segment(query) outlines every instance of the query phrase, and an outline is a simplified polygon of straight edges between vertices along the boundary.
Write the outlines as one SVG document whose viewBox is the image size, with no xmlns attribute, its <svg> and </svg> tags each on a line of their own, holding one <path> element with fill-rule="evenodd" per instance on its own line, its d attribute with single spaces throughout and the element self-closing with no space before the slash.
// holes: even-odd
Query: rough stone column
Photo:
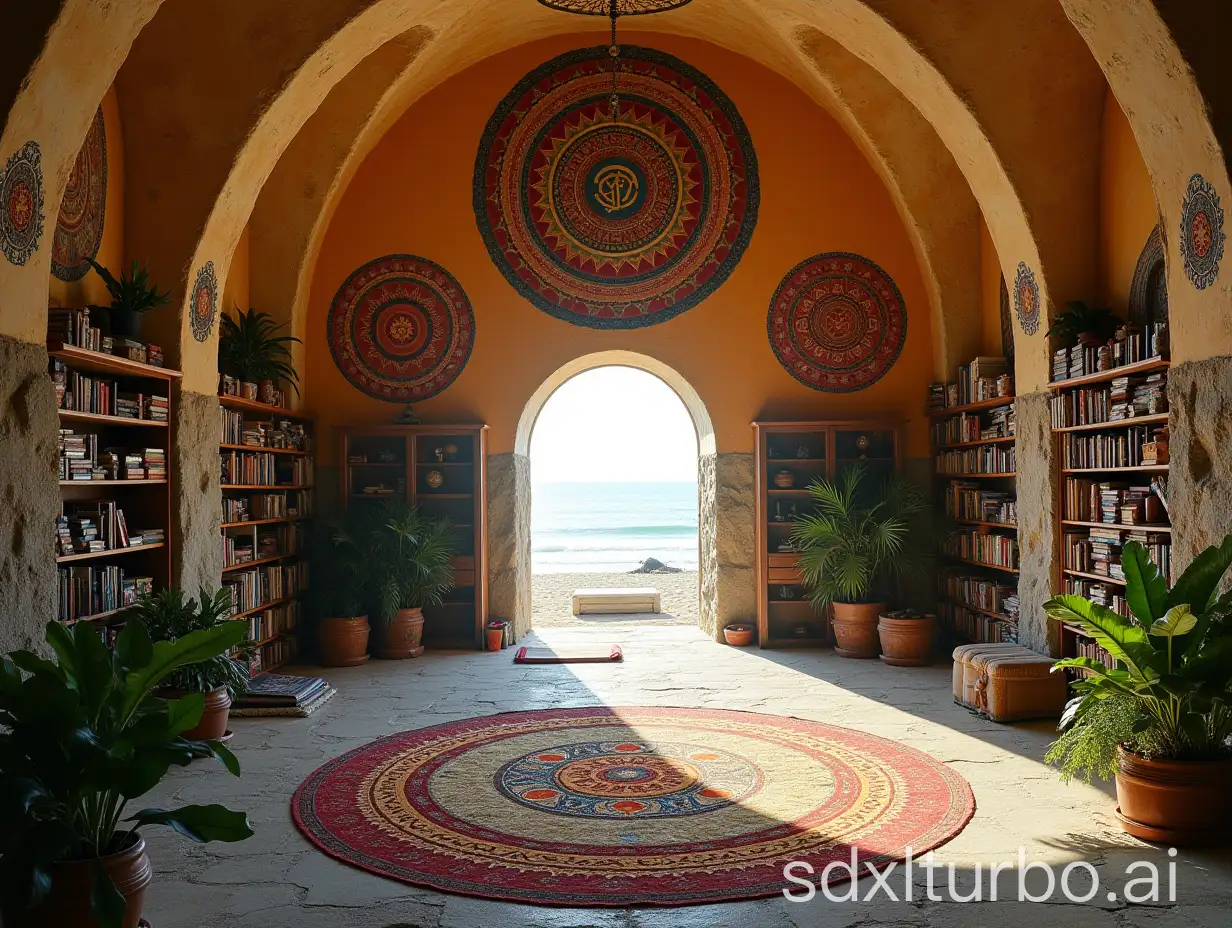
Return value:
<svg viewBox="0 0 1232 928">
<path fill-rule="evenodd" d="M 527 456 L 514 453 L 489 455 L 487 460 L 488 580 L 489 613 L 492 617 L 503 618 L 512 623 L 514 641 L 530 631 L 532 617 L 531 576 L 531 500 L 530 461 Z"/>
<path fill-rule="evenodd" d="M 0 532 L 0 586 L 5 598 L 5 610 L 0 626 L 0 653 L 22 648 L 43 649 L 44 625 L 56 617 L 57 581 L 53 543 L 55 518 L 59 511 L 57 472 L 58 423 L 53 383 L 47 374 L 48 358 L 45 347 L 0 336 Z"/>
<path fill-rule="evenodd" d="M 1170 470 L 1168 476 L 1169 513 L 1173 528 L 1172 569 L 1174 577 L 1179 575 L 1196 555 L 1209 545 L 1218 544 L 1232 529 L 1232 357 L 1218 357 L 1178 364 L 1169 369 L 1170 439 Z"/>
<path fill-rule="evenodd" d="M 719 453 L 704 455 L 699 459 L 700 605 L 700 628 L 717 639 L 721 639 L 723 626 L 732 621 L 756 619 L 754 481 L 754 456 L 748 453 Z"/>
<path fill-rule="evenodd" d="M 173 412 L 175 433 L 172 468 L 171 539 L 173 543 L 172 583 L 195 598 L 200 587 L 213 591 L 220 586 L 223 561 L 220 541 L 221 525 L 221 490 L 219 448 L 219 402 L 217 396 L 183 390 L 177 385 L 174 389 Z"/>
<path fill-rule="evenodd" d="M 1016 473 L 1019 555 L 1020 564 L 1019 587 L 1020 608 L 1019 627 L 1020 643 L 1042 653 L 1050 653 L 1049 622 L 1043 611 L 1043 604 L 1052 596 L 1056 569 L 1055 513 L 1057 489 L 1055 484 L 1054 455 L 1049 406 L 1050 395 L 1046 391 L 1017 396 L 1016 401 Z"/>
</svg>

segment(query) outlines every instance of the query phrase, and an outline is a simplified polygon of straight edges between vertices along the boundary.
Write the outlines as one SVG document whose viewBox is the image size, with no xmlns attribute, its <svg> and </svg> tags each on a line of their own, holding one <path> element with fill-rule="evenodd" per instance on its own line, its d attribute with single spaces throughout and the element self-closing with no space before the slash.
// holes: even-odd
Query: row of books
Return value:
<svg viewBox="0 0 1232 928">
<path fill-rule="evenodd" d="M 1124 596 L 1124 587 L 1117 585 L 1082 578 L 1066 577 L 1064 585 L 1065 593 L 1082 596 L 1119 614 L 1127 617 L 1131 614 Z"/>
<path fill-rule="evenodd" d="M 1166 429 L 1148 426 L 1131 426 L 1125 429 L 1107 433 L 1066 433 L 1062 447 L 1062 463 L 1065 468 L 1093 468 L 1134 467 L 1146 465 L 1148 456 L 1154 464 L 1158 459 L 1154 447 L 1150 455 L 1143 454 L 1146 446 L 1154 446 L 1166 433 Z"/>
<path fill-rule="evenodd" d="M 62 556 L 160 544 L 165 540 L 163 529 L 148 529 L 136 532 L 130 532 L 123 510 L 113 501 L 105 500 L 66 501 L 56 521 L 57 553 Z"/>
<path fill-rule="evenodd" d="M 305 541 L 305 527 L 297 523 L 272 526 L 263 526 L 250 534 L 234 535 L 222 534 L 221 539 L 225 567 L 229 567 L 257 560 L 297 554 L 303 549 Z"/>
<path fill-rule="evenodd" d="M 229 451 L 221 451 L 222 482 L 226 484 L 274 486 L 272 485 L 304 486 L 313 484 L 314 476 L 313 461 L 309 458 L 280 459 L 278 455 L 268 453 Z"/>
<path fill-rule="evenodd" d="M 308 568 L 306 563 L 299 562 L 292 564 L 267 565 L 249 570 L 232 572 L 224 578 L 224 586 L 232 592 L 233 614 L 247 612 L 265 605 L 306 592 L 308 581 Z"/>
<path fill-rule="evenodd" d="M 1077 388 L 1055 394 L 1050 401 L 1050 415 L 1052 428 L 1060 428 L 1107 423 L 1130 422 L 1136 417 L 1161 414 L 1168 411 L 1165 374 L 1159 373 L 1146 378 L 1118 378 L 1109 386 Z"/>
<path fill-rule="evenodd" d="M 58 568 L 58 617 L 60 621 L 69 621 L 113 611 L 133 604 L 143 595 L 153 591 L 153 581 L 151 577 L 126 575 L 122 567 L 116 565 L 98 566 L 75 565 Z"/>
<path fill-rule="evenodd" d="M 1089 658 L 1098 661 L 1108 668 L 1114 668 L 1116 664 L 1110 653 L 1089 637 L 1078 635 L 1075 641 L 1073 656 Z"/>
<path fill-rule="evenodd" d="M 271 668 L 288 663 L 294 659 L 296 652 L 296 639 L 292 636 L 288 636 L 269 643 L 256 650 L 250 659 L 250 673 L 254 676 L 265 672 L 266 668 Z"/>
<path fill-rule="evenodd" d="M 91 311 L 89 307 L 70 309 L 52 306 L 48 312 L 48 342 L 51 347 L 72 346 L 126 358 L 130 360 L 161 367 L 164 359 L 161 347 L 124 337 L 104 335 L 100 327 L 92 325 Z"/>
<path fill-rule="evenodd" d="M 58 434 L 59 454 L 59 479 L 77 481 L 106 480 L 167 479 L 165 450 L 160 448 L 128 449 L 114 447 L 99 449 L 99 435 L 88 433 L 77 433 L 70 429 L 60 429 Z"/>
<path fill-rule="evenodd" d="M 58 409 L 114 416 L 129 419 L 167 422 L 168 418 L 169 402 L 167 397 L 147 392 L 122 390 L 117 380 L 90 376 L 69 368 L 62 360 L 52 359 L 52 375 Z"/>
<path fill-rule="evenodd" d="M 1013 395 L 1011 367 L 1007 358 L 998 356 L 978 356 L 968 365 L 958 367 L 957 380 L 952 383 L 929 385 L 928 409 L 936 410 L 965 405 L 985 400 Z"/>
<path fill-rule="evenodd" d="M 997 613 L 1016 620 L 1018 613 L 1018 598 L 1016 585 L 1012 582 L 964 573 L 946 571 L 941 574 L 941 590 L 944 596 L 959 604 L 986 611 Z"/>
<path fill-rule="evenodd" d="M 979 484 L 971 482 L 950 481 L 945 491 L 945 512 L 950 518 L 974 521 L 1000 523 L 1011 527 L 1016 525 L 1016 498 L 1010 493 L 985 489 Z"/>
<path fill-rule="evenodd" d="M 943 475 L 948 474 L 996 473 L 1001 474 L 1014 473 L 1016 464 L 1015 446 L 1007 444 L 964 449 L 955 449 L 941 452 L 935 457 L 936 472 Z"/>
<path fill-rule="evenodd" d="M 993 420 L 987 425 L 980 414 L 964 413 L 936 422 L 932 427 L 932 442 L 937 446 L 950 444 L 965 443 L 1001 438 L 1012 437 L 1013 433 L 1012 420 L 1008 414 L 1011 407 L 999 407 L 991 411 Z"/>
<path fill-rule="evenodd" d="M 1157 321 L 1142 328 L 1123 326 L 1116 337 L 1103 345 L 1095 346 L 1080 345 L 1055 351 L 1052 363 L 1052 381 L 1054 382 L 1111 370 L 1124 366 L 1167 356 L 1168 352 L 1167 323 Z"/>
<path fill-rule="evenodd" d="M 960 605 L 942 601 L 938 606 L 938 615 L 943 625 L 960 637 L 974 642 L 993 643 L 1018 643 L 1018 630 L 1015 624 L 1003 621 L 978 612 L 974 612 Z"/>
<path fill-rule="evenodd" d="M 311 451 L 311 437 L 303 423 L 285 419 L 271 421 L 255 420 L 243 412 L 220 407 L 221 415 L 221 443 L 290 450 Z"/>
<path fill-rule="evenodd" d="M 1124 530 L 1100 527 L 1086 530 L 1066 528 L 1062 536 L 1062 561 L 1065 569 L 1104 576 L 1117 580 L 1125 580 L 1122 559 L 1123 546 L 1132 541 L 1142 545 L 1150 558 L 1165 576 L 1170 576 L 1171 534 L 1162 532 L 1152 532 L 1146 529 Z"/>
<path fill-rule="evenodd" d="M 301 605 L 298 600 L 278 605 L 249 617 L 249 636 L 252 641 L 261 641 L 293 631 L 298 627 L 301 614 Z"/>
<path fill-rule="evenodd" d="M 1167 482 L 1158 477 L 1147 484 L 1134 484 L 1124 481 L 1098 481 L 1079 478 L 1065 478 L 1062 496 L 1064 518 L 1073 521 L 1114 523 L 1145 526 L 1167 524 L 1167 512 L 1164 503 Z"/>
<path fill-rule="evenodd" d="M 976 531 L 961 530 L 950 533 L 943 543 L 943 551 L 948 555 L 983 564 L 1018 569 L 1018 545 L 1016 537 L 991 533 L 983 534 Z"/>
</svg>

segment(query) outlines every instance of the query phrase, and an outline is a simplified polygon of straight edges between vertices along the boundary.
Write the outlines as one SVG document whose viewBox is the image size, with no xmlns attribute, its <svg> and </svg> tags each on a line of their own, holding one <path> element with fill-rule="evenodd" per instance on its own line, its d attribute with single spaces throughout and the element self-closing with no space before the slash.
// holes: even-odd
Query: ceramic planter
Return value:
<svg viewBox="0 0 1232 928">
<path fill-rule="evenodd" d="M 908 618 L 897 618 L 883 615 L 877 620 L 882 662 L 892 666 L 927 666 L 933 659 L 933 645 L 936 629 L 936 618 L 932 615 L 925 615 Z"/>
<path fill-rule="evenodd" d="M 322 665 L 332 667 L 355 666 L 365 662 L 369 659 L 368 648 L 370 629 L 367 616 L 326 618 L 319 620 L 316 625 L 316 633 L 319 660 Z"/>
<path fill-rule="evenodd" d="M 144 313 L 113 306 L 108 308 L 108 312 L 111 335 L 115 337 L 131 338 L 135 340 L 140 338 Z"/>
<path fill-rule="evenodd" d="M 27 912 L 5 919 L 4 924 L 17 928 L 48 928 L 52 926 L 71 926 L 75 928 L 97 928 L 98 922 L 93 913 L 91 897 L 96 861 L 90 860 L 57 863 L 51 870 L 51 892 L 42 904 Z M 125 900 L 127 905 L 120 928 L 138 928 L 141 916 L 146 888 L 152 879 L 152 870 L 144 840 L 137 833 L 123 851 L 100 858 L 102 865 Z"/>
<path fill-rule="evenodd" d="M 486 646 L 488 651 L 498 651 L 502 649 L 504 631 L 501 627 L 495 628 L 489 627 L 485 629 L 486 639 Z"/>
<path fill-rule="evenodd" d="M 198 724 L 181 735 L 184 739 L 197 741 L 218 740 L 226 733 L 232 700 L 227 688 L 221 688 L 205 693 L 205 703 L 201 718 Z M 167 690 L 158 694 L 168 699 L 178 699 L 187 694 L 181 690 Z"/>
<path fill-rule="evenodd" d="M 888 606 L 884 603 L 836 603 L 832 605 L 833 613 L 832 623 L 835 639 L 835 653 L 843 657 L 865 659 L 877 657 L 879 652 L 878 625 L 879 616 Z"/>
<path fill-rule="evenodd" d="M 377 647 L 374 652 L 377 658 L 394 660 L 419 657 L 425 649 L 422 645 L 423 617 L 421 609 L 401 609 L 379 630 Z"/>
<path fill-rule="evenodd" d="M 754 630 L 752 626 L 741 623 L 729 625 L 724 628 L 724 637 L 727 644 L 739 647 L 746 647 L 752 644 L 754 640 Z"/>
<path fill-rule="evenodd" d="M 1232 761 L 1192 762 L 1146 759 L 1122 747 L 1118 751 L 1118 769 L 1116 775 L 1118 804 L 1117 814 L 1126 832 L 1142 840 L 1174 846 L 1183 846 L 1227 842 L 1232 823 L 1232 804 L 1229 800 L 1227 785 L 1232 776 Z"/>
</svg>

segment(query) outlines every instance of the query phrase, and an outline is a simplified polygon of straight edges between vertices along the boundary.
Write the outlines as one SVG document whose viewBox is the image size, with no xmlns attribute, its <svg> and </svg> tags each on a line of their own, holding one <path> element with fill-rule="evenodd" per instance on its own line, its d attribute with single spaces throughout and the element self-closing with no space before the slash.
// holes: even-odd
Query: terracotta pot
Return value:
<svg viewBox="0 0 1232 928">
<path fill-rule="evenodd" d="M 1125 831 L 1135 837 L 1151 842 L 1179 846 L 1227 842 L 1232 825 L 1232 805 L 1227 794 L 1227 784 L 1232 778 L 1232 761 L 1194 762 L 1146 759 L 1122 747 L 1118 751 L 1118 769 L 1116 775 L 1118 803 L 1117 814 Z"/>
<path fill-rule="evenodd" d="M 886 603 L 854 604 L 835 602 L 833 606 L 833 617 L 832 622 L 836 644 L 834 649 L 835 653 L 843 657 L 864 659 L 877 657 L 879 652 L 878 621 L 880 615 L 887 607 Z"/>
<path fill-rule="evenodd" d="M 202 741 L 220 739 L 226 732 L 232 700 L 227 688 L 220 688 L 206 693 L 204 707 L 201 718 L 197 725 L 182 734 L 184 739 Z M 187 694 L 184 690 L 162 690 L 157 694 L 167 699 L 178 699 Z"/>
<path fill-rule="evenodd" d="M 379 631 L 379 643 L 374 653 L 376 657 L 383 659 L 406 659 L 420 656 L 425 649 L 422 645 L 423 617 L 421 609 L 400 609 L 391 620 Z"/>
<path fill-rule="evenodd" d="M 97 928 L 98 924 L 91 907 L 91 894 L 96 862 L 92 860 L 65 862 L 53 865 L 51 893 L 42 904 L 3 922 L 13 928 L 48 928 L 53 925 L 77 928 Z M 152 879 L 152 870 L 144 841 L 138 833 L 125 850 L 101 858 L 102 865 L 126 901 L 125 915 L 121 923 L 122 928 L 137 928 L 141 917 L 146 888 Z"/>
<path fill-rule="evenodd" d="M 878 626 L 882 662 L 894 666 L 926 666 L 933 661 L 933 645 L 936 629 L 936 618 L 932 614 L 910 618 L 892 618 L 885 616 L 879 617 Z"/>
<path fill-rule="evenodd" d="M 504 630 L 501 628 L 486 628 L 486 642 L 487 650 L 492 651 L 498 651 L 502 649 Z"/>
<path fill-rule="evenodd" d="M 322 665 L 332 667 L 354 666 L 364 663 L 369 659 L 368 648 L 370 630 L 367 616 L 326 618 L 319 620 L 316 625 L 316 634 L 319 660 Z"/>
<path fill-rule="evenodd" d="M 751 626 L 742 624 L 735 624 L 724 627 L 724 637 L 728 645 L 740 647 L 746 647 L 752 644 L 754 640 L 754 630 Z"/>
</svg>

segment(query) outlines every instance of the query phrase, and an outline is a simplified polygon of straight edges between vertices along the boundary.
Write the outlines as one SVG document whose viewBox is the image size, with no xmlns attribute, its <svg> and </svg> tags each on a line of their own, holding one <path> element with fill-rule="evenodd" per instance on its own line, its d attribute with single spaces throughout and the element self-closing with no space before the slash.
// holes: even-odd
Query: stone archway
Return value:
<svg viewBox="0 0 1232 928">
<path fill-rule="evenodd" d="M 489 596 L 491 614 L 511 620 L 517 638 L 529 631 L 531 623 L 531 517 L 530 444 L 534 426 L 545 404 L 564 383 L 587 371 L 605 367 L 628 367 L 644 371 L 660 379 L 680 398 L 693 423 L 698 440 L 699 546 L 699 625 L 707 633 L 717 638 L 725 621 L 750 614 L 753 602 L 752 564 L 753 544 L 752 494 L 732 485 L 732 475 L 747 472 L 746 490 L 751 491 L 752 469 L 748 454 L 719 454 L 712 421 L 702 398 L 678 371 L 650 356 L 624 350 L 609 350 L 584 355 L 567 363 L 548 376 L 527 401 L 517 425 L 513 453 L 489 456 L 487 509 L 488 529 Z"/>
</svg>

